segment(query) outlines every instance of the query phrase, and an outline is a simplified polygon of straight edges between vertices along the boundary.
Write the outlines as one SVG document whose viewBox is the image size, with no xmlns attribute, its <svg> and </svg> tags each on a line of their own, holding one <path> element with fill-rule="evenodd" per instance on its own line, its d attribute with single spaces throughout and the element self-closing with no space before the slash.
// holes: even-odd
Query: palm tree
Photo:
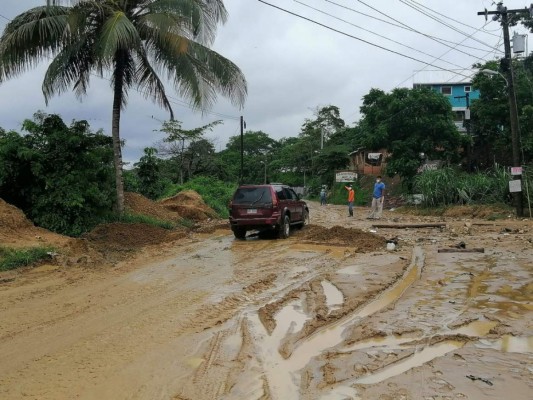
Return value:
<svg viewBox="0 0 533 400">
<path fill-rule="evenodd" d="M 243 74 L 235 64 L 209 48 L 215 38 L 217 25 L 226 21 L 227 13 L 222 0 L 47 0 L 45 5 L 31 9 L 15 17 L 6 27 L 0 39 L 0 82 L 16 76 L 35 66 L 44 59 L 52 59 L 45 75 L 42 90 L 47 103 L 52 96 L 73 89 L 78 98 L 86 94 L 91 76 L 106 77 L 106 72 L 111 72 L 110 80 L 113 93 L 112 128 L 117 196 L 117 212 L 122 213 L 124 209 L 121 144 L 119 132 L 121 111 L 126 106 L 128 90 L 135 89 L 167 110 L 173 121 L 173 111 L 160 74 L 172 82 L 178 94 L 188 99 L 194 108 L 204 110 L 213 105 L 218 92 L 228 97 L 234 105 L 243 106 L 247 91 L 246 81 Z"/>
</svg>

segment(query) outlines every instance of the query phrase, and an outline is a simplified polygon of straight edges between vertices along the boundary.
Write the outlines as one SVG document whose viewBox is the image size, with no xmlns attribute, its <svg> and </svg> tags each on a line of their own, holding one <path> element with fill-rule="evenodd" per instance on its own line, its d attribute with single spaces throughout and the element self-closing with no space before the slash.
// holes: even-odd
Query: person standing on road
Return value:
<svg viewBox="0 0 533 400">
<path fill-rule="evenodd" d="M 327 203 L 327 194 L 326 187 L 324 186 L 322 186 L 322 188 L 320 192 L 320 201 L 321 205 L 326 205 Z"/>
<path fill-rule="evenodd" d="M 381 176 L 377 176 L 376 181 L 374 186 L 372 202 L 371 208 L 371 212 L 368 217 L 370 219 L 377 219 L 381 218 L 383 209 L 384 200 L 385 184 L 381 180 Z"/>
<path fill-rule="evenodd" d="M 349 217 L 353 217 L 353 207 L 355 196 L 355 192 L 351 184 L 347 184 L 349 185 L 345 186 L 345 189 L 348 190 L 348 205 Z"/>
</svg>

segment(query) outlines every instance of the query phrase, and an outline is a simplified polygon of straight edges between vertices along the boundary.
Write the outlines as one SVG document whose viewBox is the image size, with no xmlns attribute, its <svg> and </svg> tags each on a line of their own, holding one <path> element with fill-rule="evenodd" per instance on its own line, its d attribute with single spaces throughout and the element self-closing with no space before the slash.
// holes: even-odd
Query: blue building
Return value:
<svg viewBox="0 0 533 400">
<path fill-rule="evenodd" d="M 454 112 L 454 121 L 459 131 L 463 133 L 467 132 L 465 121 L 470 119 L 470 113 L 469 106 L 473 100 L 478 99 L 480 95 L 479 91 L 473 89 L 470 82 L 463 82 L 457 83 L 448 82 L 440 83 L 415 83 L 413 88 L 428 87 L 440 93 L 446 97 L 452 105 L 452 109 Z"/>
</svg>

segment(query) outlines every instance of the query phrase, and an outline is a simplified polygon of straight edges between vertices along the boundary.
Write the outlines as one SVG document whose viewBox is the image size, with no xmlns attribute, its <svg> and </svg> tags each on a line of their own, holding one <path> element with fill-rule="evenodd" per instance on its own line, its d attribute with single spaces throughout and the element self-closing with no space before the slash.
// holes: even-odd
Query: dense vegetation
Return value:
<svg viewBox="0 0 533 400">
<path fill-rule="evenodd" d="M 22 209 L 34 223 L 53 231 L 75 236 L 84 232 L 105 219 L 112 213 L 115 194 L 113 171 L 113 160 L 112 139 L 101 132 L 92 133 L 86 121 L 75 121 L 68 127 L 59 116 L 36 113 L 33 120 L 26 120 L 23 124 L 24 134 L 0 130 L 0 198 Z"/>
<path fill-rule="evenodd" d="M 240 168 L 240 136 L 231 136 L 224 150 L 217 152 L 212 142 L 203 136 L 219 121 L 186 131 L 178 120 L 163 122 L 160 130 L 168 135 L 165 140 L 145 149 L 141 159 L 123 174 L 126 190 L 140 193 L 153 200 L 172 196 L 183 190 L 196 190 L 221 217 L 227 217 L 227 205 L 235 188 L 241 181 L 246 183 L 281 182 L 306 188 L 308 198 L 315 198 L 322 184 L 328 187 L 330 203 L 345 204 L 346 192 L 343 184 L 334 182 L 334 170 L 347 168 L 350 164 L 349 153 L 356 149 L 383 150 L 392 153 L 386 172 L 389 176 L 398 175 L 403 179 L 405 193 L 421 193 L 427 206 L 458 204 L 510 203 L 508 184 L 510 143 L 506 120 L 507 102 L 487 78 L 478 76 L 473 79 L 485 95 L 472 103 L 472 131 L 477 134 L 470 138 L 459 135 L 451 121 L 451 105 L 440 95 L 429 90 L 411 89 L 395 89 L 390 94 L 373 88 L 365 97 L 361 108 L 362 118 L 356 126 L 347 126 L 340 116 L 340 110 L 332 105 L 317 109 L 312 118 L 306 119 L 295 136 L 275 140 L 263 131 L 248 131 L 244 133 L 244 169 L 242 178 Z M 113 141 L 102 132 L 92 132 L 87 121 L 74 121 L 67 126 L 58 115 L 50 115 L 39 112 L 30 120 L 24 121 L 22 133 L 0 129 L 0 198 L 20 208 L 38 225 L 59 233 L 76 236 L 104 221 L 119 219 L 113 207 L 116 194 L 113 160 Z M 522 154 L 525 162 L 524 191 L 532 193 L 528 162 L 533 157 L 532 135 L 528 118 L 533 105 L 533 99 L 523 87 L 528 81 L 519 74 L 517 82 L 520 89 Z M 355 185 L 357 205 L 368 204 L 373 180 L 363 176 Z M 443 160 L 445 166 L 439 170 L 418 172 L 423 160 L 420 153 Z M 499 167 L 481 157 L 484 151 L 492 154 L 493 160 L 502 160 Z M 476 150 L 469 155 L 478 163 L 469 163 L 463 147 L 468 145 Z M 171 228 L 160 221 L 144 221 Z M 522 73 L 526 73 L 529 60 L 525 60 Z M 125 215 L 123 220 L 139 218 Z"/>
</svg>

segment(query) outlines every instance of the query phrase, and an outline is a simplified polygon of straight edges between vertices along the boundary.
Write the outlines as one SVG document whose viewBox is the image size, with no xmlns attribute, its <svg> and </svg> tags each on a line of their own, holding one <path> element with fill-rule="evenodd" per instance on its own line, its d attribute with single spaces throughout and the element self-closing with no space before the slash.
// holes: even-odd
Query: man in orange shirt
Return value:
<svg viewBox="0 0 533 400">
<path fill-rule="evenodd" d="M 353 217 L 353 206 L 355 198 L 355 192 L 351 184 L 347 184 L 349 185 L 345 186 L 345 189 L 348 190 L 348 205 L 349 217 Z"/>
</svg>

